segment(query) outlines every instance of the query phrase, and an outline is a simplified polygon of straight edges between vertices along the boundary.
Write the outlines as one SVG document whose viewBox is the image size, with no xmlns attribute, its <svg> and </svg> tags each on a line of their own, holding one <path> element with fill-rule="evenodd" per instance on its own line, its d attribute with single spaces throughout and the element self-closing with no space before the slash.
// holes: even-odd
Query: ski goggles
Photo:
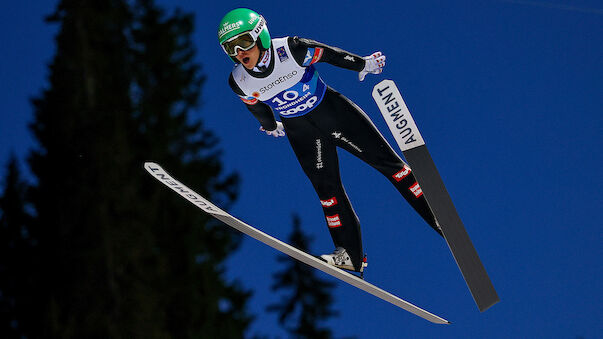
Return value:
<svg viewBox="0 0 603 339">
<path fill-rule="evenodd" d="M 253 38 L 249 31 L 238 35 L 230 39 L 222 44 L 222 47 L 227 54 L 234 57 L 238 54 L 238 50 L 245 51 L 249 50 L 255 46 L 257 42 Z"/>
<path fill-rule="evenodd" d="M 256 44 L 259 34 L 265 26 L 266 22 L 262 16 L 260 16 L 260 19 L 256 25 L 252 30 L 244 32 L 229 39 L 223 43 L 221 45 L 226 54 L 233 57 L 237 55 L 239 49 L 242 51 L 246 51 L 252 49 Z"/>
</svg>

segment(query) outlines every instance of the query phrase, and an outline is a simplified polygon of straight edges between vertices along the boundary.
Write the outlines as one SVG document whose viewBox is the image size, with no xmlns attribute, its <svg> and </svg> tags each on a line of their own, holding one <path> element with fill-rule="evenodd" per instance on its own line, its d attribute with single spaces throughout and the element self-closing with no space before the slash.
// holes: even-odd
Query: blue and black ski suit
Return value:
<svg viewBox="0 0 603 339">
<path fill-rule="evenodd" d="M 229 78 L 229 84 L 266 131 L 276 130 L 275 112 L 279 115 L 292 148 L 300 164 L 316 191 L 323 208 L 327 226 L 336 247 L 344 247 L 350 256 L 355 268 L 359 268 L 364 255 L 359 221 L 341 182 L 338 162 L 337 147 L 344 149 L 362 160 L 383 174 L 428 224 L 441 234 L 432 213 L 410 168 L 394 151 L 361 108 L 344 96 L 325 84 L 314 67 L 315 63 L 322 62 L 358 72 L 363 70 L 365 62 L 362 57 L 312 40 L 295 37 L 272 39 L 266 58 L 270 62 L 261 69 L 248 70 L 241 65 L 236 65 Z"/>
</svg>

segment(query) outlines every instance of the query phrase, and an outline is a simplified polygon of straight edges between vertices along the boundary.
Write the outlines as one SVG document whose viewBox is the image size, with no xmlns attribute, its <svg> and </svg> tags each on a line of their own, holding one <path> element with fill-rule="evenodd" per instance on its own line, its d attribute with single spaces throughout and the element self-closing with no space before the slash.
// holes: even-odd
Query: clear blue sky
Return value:
<svg viewBox="0 0 603 339">
<path fill-rule="evenodd" d="M 317 67 L 326 82 L 358 103 L 371 117 L 390 142 L 394 143 L 371 97 L 372 86 L 386 77 L 396 81 L 419 127 L 469 233 L 501 297 L 501 302 L 480 315 L 444 242 L 416 216 L 386 180 L 368 166 L 345 153 L 341 153 L 342 178 L 363 225 L 363 237 L 370 264 L 365 279 L 453 322 L 450 326 L 434 325 L 341 282 L 334 293 L 340 316 L 329 323 L 339 337 L 384 338 L 603 338 L 602 248 L 601 219 L 603 108 L 603 4 L 598 1 L 389 1 L 305 2 L 267 1 L 251 3 L 224 1 L 160 0 L 168 8 L 178 7 L 196 14 L 195 38 L 207 80 L 202 94 L 203 106 L 193 114 L 219 135 L 227 169 L 242 174 L 241 197 L 231 212 L 241 219 L 283 240 L 291 231 L 291 213 L 300 213 L 304 229 L 315 238 L 312 248 L 317 253 L 333 250 L 315 193 L 299 167 L 286 140 L 269 138 L 258 131 L 258 124 L 229 89 L 226 80 L 232 64 L 219 47 L 216 37 L 217 22 L 228 10 L 241 6 L 253 7 L 265 16 L 273 37 L 295 35 L 312 38 L 365 56 L 379 49 L 388 56 L 385 72 L 358 83 L 357 74 L 324 64 Z M 28 99 L 46 86 L 47 65 L 54 53 L 53 37 L 57 29 L 42 23 L 42 16 L 54 10 L 54 0 L 3 3 L 0 18 L 2 50 L 0 54 L 0 161 L 4 164 L 12 150 L 22 157 L 34 142 L 25 125 L 33 118 Z M 249 310 L 259 314 L 250 333 L 287 336 L 276 325 L 276 316 L 263 313 L 266 305 L 279 299 L 270 291 L 271 275 L 278 267 L 275 250 L 248 238 L 227 265 L 227 275 L 255 291 Z"/>
</svg>

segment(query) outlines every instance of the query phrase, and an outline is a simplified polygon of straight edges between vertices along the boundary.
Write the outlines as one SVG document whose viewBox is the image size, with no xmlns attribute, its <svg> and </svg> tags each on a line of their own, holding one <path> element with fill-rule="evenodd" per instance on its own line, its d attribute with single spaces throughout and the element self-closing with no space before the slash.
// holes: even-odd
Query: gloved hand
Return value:
<svg viewBox="0 0 603 339">
<path fill-rule="evenodd" d="M 276 121 L 277 126 L 276 129 L 275 129 L 271 131 L 267 131 L 262 127 L 260 127 L 260 131 L 263 131 L 267 133 L 265 134 L 275 137 L 281 137 L 285 136 L 285 133 L 283 125 L 280 121 Z"/>
<path fill-rule="evenodd" d="M 364 57 L 365 63 L 364 69 L 359 73 L 359 81 L 363 81 L 365 77 L 368 73 L 376 74 L 380 74 L 385 66 L 385 62 L 386 56 L 380 52 L 376 52 L 371 55 Z"/>
</svg>

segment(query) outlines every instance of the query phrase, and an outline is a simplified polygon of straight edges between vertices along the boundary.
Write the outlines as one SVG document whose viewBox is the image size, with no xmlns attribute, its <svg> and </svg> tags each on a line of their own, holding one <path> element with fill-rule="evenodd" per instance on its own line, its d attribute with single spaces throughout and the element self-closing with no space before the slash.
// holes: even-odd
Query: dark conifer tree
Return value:
<svg viewBox="0 0 603 339">
<path fill-rule="evenodd" d="M 198 98 L 204 78 L 193 60 L 195 53 L 190 38 L 193 28 L 193 17 L 179 12 L 168 15 L 149 0 L 61 0 L 48 21 L 61 26 L 56 39 L 56 54 L 49 67 L 49 84 L 42 94 L 33 100 L 35 114 L 31 129 L 39 144 L 28 157 L 35 183 L 31 188 L 32 218 L 29 222 L 29 236 L 38 242 L 31 253 L 32 269 L 24 279 L 35 279 L 35 287 L 29 290 L 31 312 L 17 321 L 24 326 L 21 333 L 31 338 L 241 338 L 251 319 L 245 308 L 249 293 L 236 284 L 225 281 L 223 262 L 239 243 L 240 236 L 212 221 L 152 180 L 142 169 L 143 160 L 153 160 L 163 164 L 197 190 L 225 207 L 236 198 L 237 176 L 225 174 L 220 161 L 216 137 L 191 115 L 199 106 Z"/>
<path fill-rule="evenodd" d="M 328 339 L 333 337 L 330 329 L 321 324 L 338 314 L 332 309 L 333 301 L 332 290 L 336 285 L 332 282 L 322 279 L 316 275 L 317 271 L 311 267 L 282 254 L 277 260 L 285 265 L 283 269 L 273 275 L 274 282 L 272 286 L 273 291 L 283 290 L 287 292 L 281 298 L 280 302 L 268 306 L 268 311 L 277 313 L 279 317 L 279 322 L 290 334 L 292 338 L 307 339 Z M 311 239 L 301 229 L 301 222 L 299 216 L 293 215 L 293 230 L 288 240 L 291 245 L 309 254 Z"/>
<path fill-rule="evenodd" d="M 0 338 L 21 338 L 24 333 L 24 328 L 27 327 L 26 319 L 29 312 L 36 312 L 28 307 L 32 302 L 29 292 L 35 285 L 36 281 L 31 273 L 33 271 L 32 260 L 34 254 L 36 242 L 30 235 L 29 228 L 31 217 L 26 211 L 27 202 L 27 184 L 22 178 L 17 157 L 12 154 L 8 164 L 0 200 Z"/>
</svg>

